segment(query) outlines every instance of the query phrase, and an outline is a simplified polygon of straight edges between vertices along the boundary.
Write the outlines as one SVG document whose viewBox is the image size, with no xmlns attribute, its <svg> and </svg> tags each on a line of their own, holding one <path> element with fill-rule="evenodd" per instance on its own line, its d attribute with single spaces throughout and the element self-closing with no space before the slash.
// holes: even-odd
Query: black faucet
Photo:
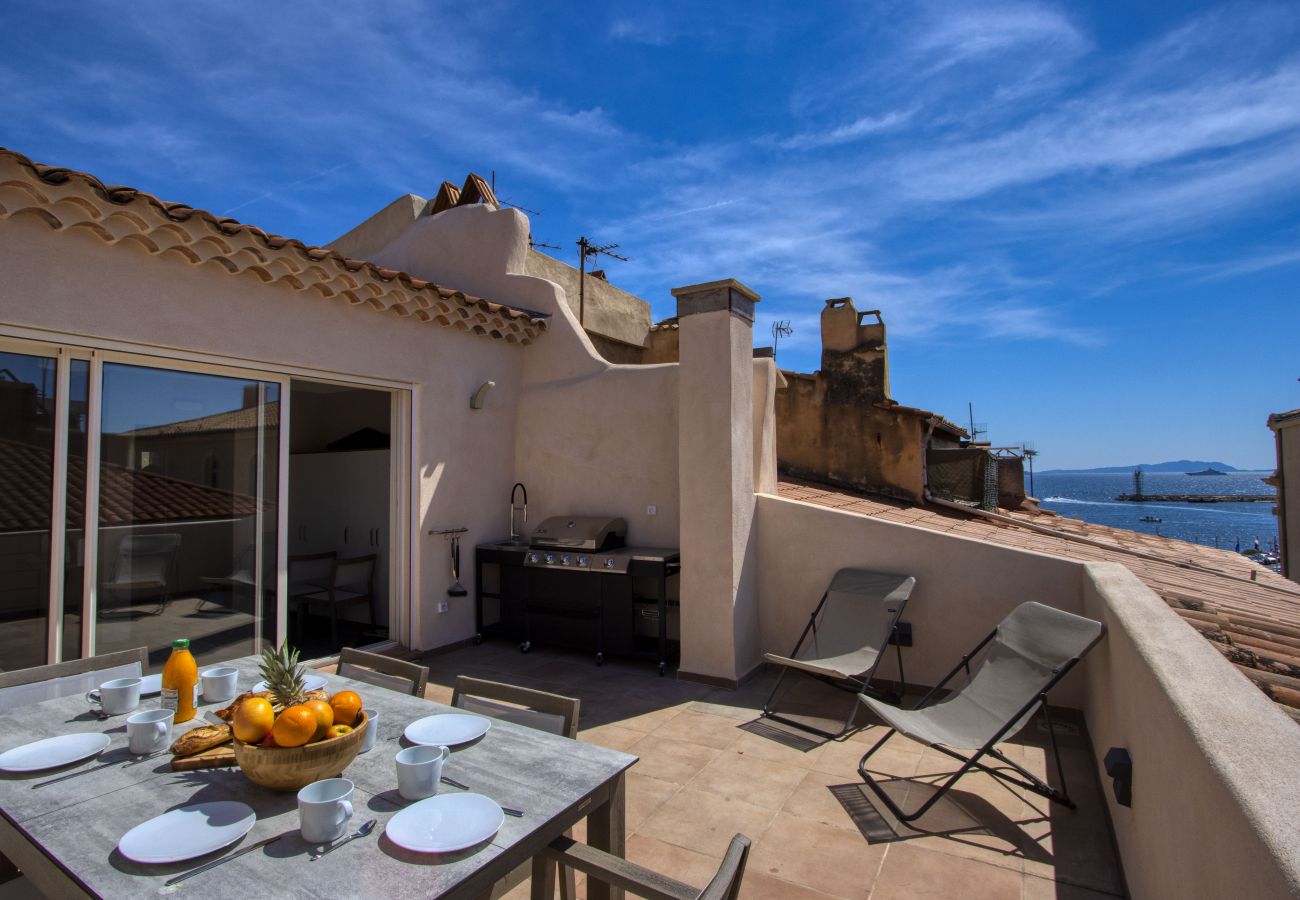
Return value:
<svg viewBox="0 0 1300 900">
<path fill-rule="evenodd" d="M 510 538 L 512 542 L 522 536 L 516 532 L 515 519 L 516 507 L 516 492 L 522 491 L 523 497 L 523 504 L 522 508 L 523 518 L 523 525 L 527 523 L 527 513 L 528 497 L 526 488 L 522 482 L 517 482 L 512 488 L 510 499 Z"/>
</svg>

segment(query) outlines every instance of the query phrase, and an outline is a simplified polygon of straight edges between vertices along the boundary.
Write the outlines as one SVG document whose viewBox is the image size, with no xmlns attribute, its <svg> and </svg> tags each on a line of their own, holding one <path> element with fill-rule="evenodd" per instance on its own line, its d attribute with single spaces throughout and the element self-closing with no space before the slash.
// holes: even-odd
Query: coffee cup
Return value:
<svg viewBox="0 0 1300 900">
<path fill-rule="evenodd" d="M 374 748 L 377 738 L 377 726 L 378 714 L 377 710 L 370 708 L 363 708 L 366 723 L 366 730 L 362 739 L 362 743 L 359 753 L 364 753 Z"/>
<path fill-rule="evenodd" d="M 345 778 L 334 778 L 311 783 L 297 793 L 301 831 L 303 839 L 310 844 L 330 843 L 342 837 L 353 814 L 352 798 L 354 790 L 354 783 Z"/>
<path fill-rule="evenodd" d="M 149 709 L 132 714 L 127 720 L 127 730 L 129 750 L 133 754 L 142 756 L 162 751 L 170 744 L 172 727 L 175 711 L 168 709 Z"/>
<path fill-rule="evenodd" d="M 119 678 L 102 683 L 97 690 L 92 690 L 85 695 L 90 706 L 105 715 L 119 715 L 130 712 L 138 706 L 140 697 L 141 678 Z"/>
<path fill-rule="evenodd" d="M 202 690 L 204 701 L 208 703 L 226 703 L 234 699 L 237 693 L 238 670 L 227 665 L 206 670 L 201 673 Z"/>
<path fill-rule="evenodd" d="M 403 749 L 396 756 L 396 764 L 399 795 L 408 800 L 418 800 L 433 796 L 437 792 L 443 766 L 451 753 L 447 746 L 425 746 L 421 745 Z"/>
</svg>

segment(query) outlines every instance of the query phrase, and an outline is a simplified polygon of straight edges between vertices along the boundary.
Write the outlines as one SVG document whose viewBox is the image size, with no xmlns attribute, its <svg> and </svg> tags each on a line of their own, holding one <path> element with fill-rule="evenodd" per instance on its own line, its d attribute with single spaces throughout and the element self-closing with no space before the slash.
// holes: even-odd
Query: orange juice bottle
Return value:
<svg viewBox="0 0 1300 900">
<path fill-rule="evenodd" d="M 195 717 L 197 702 L 198 668 L 189 648 L 189 639 L 177 639 L 172 642 L 172 653 L 164 667 L 162 675 L 162 708 L 175 710 L 174 722 L 179 723 L 187 721 Z"/>
</svg>

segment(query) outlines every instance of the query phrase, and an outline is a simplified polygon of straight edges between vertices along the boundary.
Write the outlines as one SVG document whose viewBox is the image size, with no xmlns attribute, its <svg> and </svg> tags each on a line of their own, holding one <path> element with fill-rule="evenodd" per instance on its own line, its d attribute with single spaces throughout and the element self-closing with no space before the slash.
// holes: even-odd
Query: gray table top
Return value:
<svg viewBox="0 0 1300 900">
<path fill-rule="evenodd" d="M 371 817 L 380 820 L 376 832 L 312 863 L 308 859 L 309 846 L 300 836 L 295 793 L 270 791 L 253 784 L 237 768 L 172 772 L 167 755 L 135 764 L 126 747 L 125 715 L 99 721 L 79 694 L 0 713 L 0 752 L 41 738 L 76 732 L 105 732 L 113 742 L 97 759 L 34 774 L 0 773 L 0 811 L 93 892 L 108 897 L 201 890 L 203 898 L 366 896 L 380 893 L 390 898 L 442 896 L 489 867 L 494 881 L 525 860 L 517 845 L 532 836 L 562 830 L 555 820 L 588 795 L 614 782 L 637 757 L 496 720 L 484 738 L 454 749 L 443 773 L 502 804 L 525 811 L 523 818 L 509 817 L 491 841 L 455 854 L 418 854 L 401 849 L 381 833 L 390 816 L 409 804 L 397 794 L 394 756 L 405 744 L 400 735 L 410 722 L 450 707 L 328 674 L 329 690 L 355 689 L 376 713 L 376 747 L 356 759 L 343 774 L 357 785 L 350 831 Z M 238 800 L 254 808 L 259 821 L 243 840 L 221 851 L 173 865 L 140 865 L 127 860 L 115 849 L 120 837 L 134 826 L 174 808 L 214 800 Z M 171 888 L 163 886 L 166 879 L 265 837 L 279 834 L 282 839 Z M 36 790 L 34 783 L 110 760 L 124 763 Z M 241 691 L 258 680 L 256 658 L 246 656 L 231 663 L 240 669 Z M 208 705 L 191 722 L 175 726 L 173 737 L 203 722 L 201 713 L 219 706 Z M 158 698 L 146 698 L 141 707 L 158 706 Z"/>
</svg>

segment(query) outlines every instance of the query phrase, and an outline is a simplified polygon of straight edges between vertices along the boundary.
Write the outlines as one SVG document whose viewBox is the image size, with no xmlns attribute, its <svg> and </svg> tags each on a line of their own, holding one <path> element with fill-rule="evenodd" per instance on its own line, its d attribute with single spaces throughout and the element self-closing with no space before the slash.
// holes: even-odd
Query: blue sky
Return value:
<svg viewBox="0 0 1300 900">
<path fill-rule="evenodd" d="M 579 234 L 622 245 L 630 261 L 608 263 L 612 280 L 652 302 L 656 319 L 673 313 L 672 286 L 736 276 L 762 294 L 755 343 L 769 344 L 772 319 L 790 319 L 796 332 L 780 346 L 781 365 L 811 372 L 819 363 L 818 315 L 826 298 L 852 296 L 860 309 L 882 308 L 889 328 L 894 399 L 965 421 L 969 401 L 995 443 L 1035 442 L 1041 468 L 1118 464 L 1187 457 L 1272 467 L 1268 413 L 1300 407 L 1296 342 L 1300 323 L 1300 5 L 1236 3 L 676 3 L 256 3 L 59 3 L 0 7 L 0 143 L 45 163 L 69 166 L 310 242 L 327 242 L 405 191 L 431 195 L 441 181 L 494 172 L 501 197 L 537 211 L 533 235 L 571 263 Z"/>
</svg>

